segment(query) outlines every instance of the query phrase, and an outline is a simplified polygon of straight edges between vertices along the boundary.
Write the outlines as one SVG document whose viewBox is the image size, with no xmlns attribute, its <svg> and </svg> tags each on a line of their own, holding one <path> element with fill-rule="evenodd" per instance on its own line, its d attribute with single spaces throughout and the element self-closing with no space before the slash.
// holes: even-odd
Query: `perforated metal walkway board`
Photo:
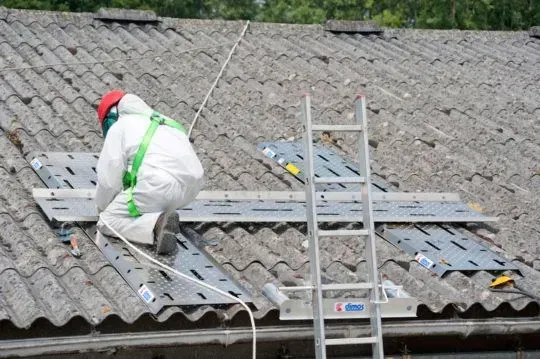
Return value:
<svg viewBox="0 0 540 359">
<path fill-rule="evenodd" d="M 458 270 L 463 271 L 492 270 L 496 271 L 519 270 L 514 264 L 506 260 L 474 240 L 469 236 L 449 226 L 433 224 L 420 226 L 412 225 L 402 225 L 384 226 L 379 232 L 389 241 L 414 257 L 421 265 L 442 276 L 448 271 Z"/>
<path fill-rule="evenodd" d="M 448 271 L 461 270 L 466 271 L 489 270 L 519 270 L 516 266 L 480 244 L 471 237 L 463 235 L 454 227 L 446 225 L 420 223 L 415 225 L 408 224 L 394 226 L 390 229 L 383 225 L 379 225 L 376 229 L 377 233 L 387 240 L 414 257 L 420 264 L 442 277 Z M 266 156 L 273 159 L 300 181 L 304 182 L 302 170 L 304 165 L 303 158 L 303 145 L 299 142 L 285 142 L 278 141 L 261 143 L 258 147 Z M 316 175 L 320 177 L 330 177 L 334 176 L 349 177 L 358 176 L 357 165 L 343 158 L 322 145 L 315 145 L 316 153 L 314 160 Z M 461 221 L 444 221 L 449 213 L 440 213 L 446 209 L 446 204 L 432 203 L 431 207 L 419 202 L 400 203 L 401 208 L 408 207 L 412 211 L 422 210 L 419 212 L 408 212 L 409 216 L 413 213 L 418 213 L 423 219 L 417 222 L 463 222 Z M 318 184 L 317 191 L 333 191 L 341 189 L 341 191 L 359 191 L 359 185 L 341 184 L 339 188 L 334 184 Z M 462 204 L 454 209 L 471 221 L 477 221 L 473 218 L 479 214 Z M 380 180 L 372 179 L 372 191 L 392 192 L 392 189 Z M 290 171 L 289 163 L 293 164 L 297 170 Z M 426 220 L 431 215 L 432 221 Z M 375 209 L 374 216 L 378 215 Z"/>
<path fill-rule="evenodd" d="M 95 243 L 126 281 L 149 308 L 152 313 L 157 314 L 164 306 L 179 305 L 201 305 L 238 303 L 232 300 L 158 268 L 140 256 L 135 253 L 120 240 L 96 234 L 95 225 L 89 236 L 95 238 Z M 159 256 L 160 261 L 182 273 L 216 287 L 241 299 L 246 302 L 251 302 L 251 296 L 246 292 L 208 256 L 192 244 L 190 240 L 182 234 L 178 234 L 178 251 L 177 255 Z M 155 256 L 147 245 L 135 245 L 140 249 L 151 256 Z"/>
<path fill-rule="evenodd" d="M 303 146 L 302 142 L 280 141 L 273 142 L 263 142 L 257 146 L 266 156 L 273 159 L 284 168 L 304 183 L 303 166 L 304 168 Z M 315 167 L 315 173 L 317 177 L 350 177 L 359 176 L 358 166 L 353 162 L 343 158 L 339 155 L 322 145 L 314 145 L 315 151 L 314 165 Z M 325 184 L 316 184 L 317 191 L 360 191 L 360 185 L 356 184 Z M 388 185 L 376 178 L 372 178 L 372 191 L 391 191 Z M 299 173 L 291 172 L 287 166 L 290 162 L 301 171 Z"/>
<path fill-rule="evenodd" d="M 476 221 L 482 218 L 486 220 L 493 220 L 471 209 L 463 203 L 429 202 L 422 202 L 382 203 L 374 202 L 374 222 L 467 222 Z M 266 156 L 275 160 L 284 168 L 302 182 L 304 182 L 303 167 L 303 147 L 301 143 L 295 142 L 265 142 L 257 146 Z M 359 176 L 356 164 L 345 159 L 321 145 L 315 145 L 315 177 L 352 177 Z M 317 191 L 360 191 L 360 184 L 317 184 Z M 384 182 L 374 179 L 372 183 L 372 190 L 390 192 L 391 190 Z M 358 211 L 360 208 L 350 208 L 339 203 L 335 208 L 333 204 L 331 209 L 338 208 L 343 209 L 343 215 L 349 215 L 351 211 Z M 289 164 L 293 164 L 297 170 L 291 170 Z"/>
<path fill-rule="evenodd" d="M 261 201 L 197 200 L 179 211 L 181 222 L 306 222 L 305 202 L 279 201 L 267 200 Z M 49 188 L 94 188 L 98 177 L 95 170 L 98 155 L 93 153 L 49 153 L 30 154 L 29 159 L 38 174 Z M 374 202 L 374 221 L 379 222 L 451 222 L 490 221 L 494 219 L 471 210 L 464 203 L 450 202 Z M 70 221 L 97 221 L 97 213 L 93 200 L 82 192 L 70 197 L 61 197 L 51 191 L 49 195 L 42 197 L 35 197 L 36 201 L 51 221 L 63 222 Z M 319 202 L 320 221 L 355 222 L 360 220 L 361 203 L 347 202 Z M 337 155 L 326 149 L 317 149 L 323 151 L 319 155 L 318 168 L 322 170 L 320 176 L 335 176 L 338 171 L 348 171 L 345 175 L 357 173 L 353 164 L 342 159 Z M 387 190 L 385 183 L 378 183 L 377 190 Z M 286 143 L 287 151 L 296 147 Z M 326 189 L 335 190 L 337 185 L 330 185 Z M 353 186 L 345 188 L 350 191 L 358 188 Z M 340 191 L 344 188 L 337 187 Z M 337 163 L 336 168 L 332 167 Z"/>
<path fill-rule="evenodd" d="M 51 189 L 49 193 L 41 197 L 35 197 L 37 202 L 51 221 L 65 222 L 78 221 L 97 221 L 97 214 L 92 196 L 82 189 L 73 191 L 71 197 L 66 198 L 56 195 L 53 188 L 94 188 L 97 177 L 95 170 L 98 155 L 93 153 L 39 153 L 30 155 L 28 159 L 43 180 Z M 273 201 L 271 200 L 255 201 L 198 200 L 187 207 L 180 210 L 180 220 L 186 222 L 232 222 L 306 222 L 304 202 Z M 374 220 L 379 223 L 418 222 L 455 222 L 488 221 L 493 219 L 469 209 L 465 204 L 454 202 L 374 202 Z M 358 176 L 355 164 L 342 158 L 323 146 L 316 146 L 316 161 L 319 176 Z M 274 154 L 273 158 L 286 169 L 288 163 L 293 163 L 301 172 L 292 174 L 302 181 L 302 148 L 299 144 L 287 142 L 262 143 L 258 149 L 270 148 Z M 319 217 L 321 221 L 357 221 L 362 203 L 346 202 L 319 202 L 320 210 L 323 215 Z M 468 263 L 472 265 L 462 270 L 486 270 L 515 269 L 511 264 L 501 265 L 498 269 L 495 261 L 478 262 L 474 257 L 478 251 L 466 251 L 462 253 L 459 262 L 453 259 L 453 263 Z M 435 257 L 431 252 L 424 263 L 431 270 L 441 275 L 450 270 L 462 269 L 451 262 L 443 271 L 439 265 L 431 266 L 429 261 L 436 264 L 440 259 Z M 394 232 L 394 240 L 389 239 L 389 232 L 383 233 L 380 225 L 376 231 L 385 238 L 407 252 L 411 253 L 404 240 L 398 240 L 404 233 Z M 347 185 L 338 187 L 334 184 L 320 186 L 319 191 L 355 191 L 358 187 Z M 381 180 L 374 182 L 374 191 L 391 192 L 390 188 Z M 425 224 L 419 224 L 411 230 L 421 238 Z M 432 233 L 432 237 L 445 241 L 444 232 Z M 490 251 L 491 256 L 501 262 L 506 261 Z M 447 255 L 445 251 L 441 256 L 446 260 Z M 468 261 L 476 263 L 478 267 Z"/>
<path fill-rule="evenodd" d="M 28 155 L 28 159 L 33 168 L 43 181 L 49 188 L 94 188 L 97 184 L 97 178 L 96 167 L 99 157 L 99 153 L 87 153 L 75 152 L 71 153 L 61 152 L 48 152 L 46 153 L 32 153 Z"/>
</svg>

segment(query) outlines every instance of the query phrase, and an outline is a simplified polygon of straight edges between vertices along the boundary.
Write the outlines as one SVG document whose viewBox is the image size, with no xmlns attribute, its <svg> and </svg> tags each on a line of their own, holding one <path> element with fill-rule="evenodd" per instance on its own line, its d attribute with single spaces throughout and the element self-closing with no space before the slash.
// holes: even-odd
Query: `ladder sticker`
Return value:
<svg viewBox="0 0 540 359">
<path fill-rule="evenodd" d="M 337 312 L 363 312 L 365 309 L 365 305 L 364 303 L 356 302 L 336 302 L 334 306 L 334 311 Z"/>
<path fill-rule="evenodd" d="M 138 291 L 139 294 L 143 299 L 146 303 L 150 303 L 155 297 L 151 291 L 146 287 L 146 285 L 141 286 Z"/>
<path fill-rule="evenodd" d="M 43 166 L 39 159 L 37 158 L 35 158 L 30 162 L 32 166 L 35 170 L 38 170 L 42 168 Z"/>
<path fill-rule="evenodd" d="M 434 266 L 434 262 L 429 259 L 422 254 L 419 253 L 415 258 L 416 261 L 423 266 L 428 269 L 429 269 Z"/>
<path fill-rule="evenodd" d="M 300 172 L 300 171 L 296 166 L 291 163 L 288 163 L 285 167 L 288 171 L 294 175 L 298 175 Z"/>
<path fill-rule="evenodd" d="M 268 147 L 267 147 L 262 151 L 264 155 L 270 158 L 274 158 L 276 155 L 277 154 Z"/>
</svg>

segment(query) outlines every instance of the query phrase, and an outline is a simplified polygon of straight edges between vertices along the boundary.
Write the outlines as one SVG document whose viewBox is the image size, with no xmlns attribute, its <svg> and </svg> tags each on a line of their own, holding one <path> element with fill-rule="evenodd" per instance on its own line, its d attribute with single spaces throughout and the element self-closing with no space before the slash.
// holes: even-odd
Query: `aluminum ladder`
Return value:
<svg viewBox="0 0 540 359">
<path fill-rule="evenodd" d="M 309 95 L 305 95 L 301 107 L 301 113 L 304 130 L 304 160 L 306 203 L 311 283 L 316 359 L 326 359 L 326 345 L 336 345 L 371 344 L 373 358 L 380 359 L 384 357 L 382 334 L 380 290 L 384 290 L 379 282 L 375 245 L 375 235 L 373 218 L 367 128 L 365 96 L 359 95 L 355 101 L 355 113 L 356 123 L 351 125 L 318 125 L 312 124 L 311 108 L 311 99 Z M 370 314 L 371 336 L 329 339 L 325 338 L 325 317 L 323 307 L 323 292 L 331 290 L 370 290 Z M 368 267 L 368 282 L 360 283 L 332 284 L 322 284 L 320 261 L 319 237 L 340 237 L 342 236 L 359 236 L 366 239 L 366 251 L 365 255 Z M 357 230 L 321 230 L 318 225 L 316 195 L 315 184 L 359 184 L 361 188 L 361 196 L 363 204 L 363 212 L 362 217 L 363 229 Z M 313 131 L 334 132 L 350 132 L 359 134 L 360 174 L 354 177 L 315 177 L 314 160 Z"/>
</svg>

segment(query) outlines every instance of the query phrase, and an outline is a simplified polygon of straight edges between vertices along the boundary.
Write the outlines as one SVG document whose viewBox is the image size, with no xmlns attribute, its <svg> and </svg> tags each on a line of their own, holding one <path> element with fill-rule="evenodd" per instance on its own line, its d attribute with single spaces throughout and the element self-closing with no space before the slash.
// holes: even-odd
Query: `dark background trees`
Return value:
<svg viewBox="0 0 540 359">
<path fill-rule="evenodd" d="M 257 21 L 300 23 L 321 23 L 328 19 L 357 20 L 373 20 L 384 26 L 391 27 L 429 28 L 448 29 L 517 30 L 540 24 L 540 0 L 0 0 L 0 6 L 18 8 L 69 11 L 87 11 L 92 12 L 102 7 L 111 7 L 154 10 L 158 15 L 164 16 L 188 18 L 237 19 L 249 19 Z"/>
</svg>

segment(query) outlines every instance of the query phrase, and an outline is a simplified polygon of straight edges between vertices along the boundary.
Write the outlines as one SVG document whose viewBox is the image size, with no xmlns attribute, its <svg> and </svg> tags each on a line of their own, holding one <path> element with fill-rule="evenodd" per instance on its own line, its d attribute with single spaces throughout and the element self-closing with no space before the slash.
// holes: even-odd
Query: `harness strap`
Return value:
<svg viewBox="0 0 540 359">
<path fill-rule="evenodd" d="M 150 117 L 151 122 L 136 153 L 132 166 L 131 171 L 127 171 L 124 175 L 123 180 L 124 189 L 127 190 L 128 200 L 127 204 L 129 213 L 133 217 L 139 217 L 141 215 L 136 206 L 134 200 L 133 191 L 137 181 L 137 174 L 143 161 L 145 155 L 153 137 L 158 127 L 163 124 L 177 129 L 185 134 L 186 130 L 181 124 L 176 121 L 164 118 L 162 115 L 154 111 Z"/>
</svg>

